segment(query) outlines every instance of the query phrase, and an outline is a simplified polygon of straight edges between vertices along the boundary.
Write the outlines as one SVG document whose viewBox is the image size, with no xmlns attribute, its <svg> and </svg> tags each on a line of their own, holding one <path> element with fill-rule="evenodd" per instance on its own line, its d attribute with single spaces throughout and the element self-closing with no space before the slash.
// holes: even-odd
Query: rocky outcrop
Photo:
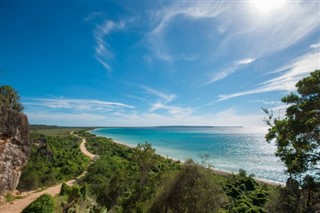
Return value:
<svg viewBox="0 0 320 213">
<path fill-rule="evenodd" d="M 26 163 L 29 156 L 30 151 L 29 132 L 29 128 L 27 116 L 24 114 L 4 107 L 0 107 L 0 195 L 4 194 L 7 191 L 11 191 L 15 190 L 19 182 L 19 179 L 21 175 L 21 170 Z"/>
</svg>

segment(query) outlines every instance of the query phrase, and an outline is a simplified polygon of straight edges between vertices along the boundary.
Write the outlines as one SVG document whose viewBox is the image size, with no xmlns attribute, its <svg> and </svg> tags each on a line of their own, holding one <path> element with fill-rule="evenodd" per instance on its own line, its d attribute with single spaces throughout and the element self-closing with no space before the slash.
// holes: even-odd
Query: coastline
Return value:
<svg viewBox="0 0 320 213">
<path fill-rule="evenodd" d="M 100 129 L 103 129 L 101 128 L 96 128 L 98 129 L 89 130 L 88 132 L 98 137 L 110 138 L 114 143 L 119 144 L 125 146 L 129 148 L 135 148 L 136 146 L 128 144 L 122 141 L 116 140 L 112 138 L 103 135 L 95 134 L 97 133 L 92 133 L 92 131 Z M 280 182 L 276 181 L 253 177 L 254 180 L 260 183 L 261 183 L 273 186 L 285 186 L 285 183 Z M 209 168 L 216 174 L 224 176 L 234 175 L 238 174 L 236 173 L 219 169 L 212 167 Z M 156 152 L 156 154 L 164 158 L 170 159 L 174 161 L 178 161 L 184 163 L 184 160 L 182 160 L 176 159 L 167 155 L 164 155 Z"/>
</svg>

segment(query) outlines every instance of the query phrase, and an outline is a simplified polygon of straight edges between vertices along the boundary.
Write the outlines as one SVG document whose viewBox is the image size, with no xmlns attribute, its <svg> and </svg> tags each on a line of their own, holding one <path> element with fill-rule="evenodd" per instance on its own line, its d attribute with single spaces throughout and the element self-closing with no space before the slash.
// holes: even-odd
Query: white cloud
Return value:
<svg viewBox="0 0 320 213">
<path fill-rule="evenodd" d="M 157 102 L 158 103 L 153 104 L 150 110 L 148 111 L 152 112 L 163 109 L 168 111 L 171 114 L 176 115 L 187 114 L 191 114 L 192 111 L 191 108 L 187 107 L 183 107 L 171 106 L 161 103 Z"/>
<path fill-rule="evenodd" d="M 230 15 L 229 13 L 221 16 L 224 22 L 229 23 L 229 33 L 220 45 L 219 49 L 227 49 L 230 51 L 239 51 L 239 55 L 245 47 L 245 52 L 254 55 L 260 58 L 268 54 L 282 50 L 294 44 L 317 29 L 319 29 L 319 20 L 320 16 L 319 11 L 318 2 L 302 2 L 304 1 L 288 2 L 283 1 L 284 4 L 280 7 L 271 11 L 267 16 L 259 16 L 260 12 L 256 9 L 253 9 L 251 2 L 243 2 L 234 7 L 234 13 Z M 275 6 L 275 2 L 270 4 Z M 246 4 L 248 5 L 246 9 Z"/>
<path fill-rule="evenodd" d="M 183 60 L 192 61 L 196 59 L 195 55 L 181 54 L 176 55 L 171 53 L 170 48 L 166 43 L 165 39 L 166 29 L 176 17 L 181 16 L 187 17 L 193 19 L 198 19 L 213 18 L 219 15 L 224 9 L 223 4 L 219 2 L 183 2 L 179 1 L 181 2 L 176 2 L 165 8 L 157 11 L 151 14 L 151 18 L 152 28 L 150 32 L 146 36 L 147 42 L 148 40 L 148 45 L 151 49 L 154 55 L 160 59 L 168 62 L 172 62 L 176 60 Z"/>
<path fill-rule="evenodd" d="M 222 71 L 215 73 L 211 76 L 209 81 L 208 81 L 203 85 L 207 85 L 223 79 L 229 76 L 234 73 L 237 69 L 237 66 L 233 66 L 228 68 Z"/>
<path fill-rule="evenodd" d="M 101 12 L 94 12 L 90 14 L 85 18 L 82 20 L 86 21 L 90 21 L 96 19 L 96 18 L 101 16 L 104 14 Z"/>
<path fill-rule="evenodd" d="M 105 115 L 104 113 L 103 115 L 92 113 L 52 113 L 44 111 L 30 112 L 25 112 L 28 116 L 30 123 L 35 124 L 46 124 L 72 126 L 146 126 L 181 125 L 189 125 L 193 126 L 197 125 L 220 126 L 242 126 L 265 127 L 263 120 L 264 116 L 263 112 L 248 114 L 239 113 L 234 108 L 230 108 L 215 114 L 209 114 L 200 116 L 191 114 L 183 113 L 164 115 L 153 112 L 141 113 L 120 113 L 116 112 Z"/>
<path fill-rule="evenodd" d="M 159 97 L 162 101 L 166 102 L 170 102 L 176 98 L 176 95 L 172 94 L 166 94 L 164 93 L 149 87 L 145 86 L 139 86 L 143 89 L 148 93 L 155 96 Z"/>
<path fill-rule="evenodd" d="M 267 105 L 279 105 L 284 104 L 280 101 L 270 101 L 264 100 L 260 99 L 262 100 L 250 100 L 249 103 L 259 103 Z"/>
<path fill-rule="evenodd" d="M 104 24 L 98 25 L 94 31 L 94 37 L 96 44 L 95 50 L 96 54 L 96 58 L 103 67 L 111 73 L 112 69 L 110 65 L 110 60 L 114 59 L 113 58 L 113 54 L 109 46 L 106 42 L 106 38 L 113 32 L 125 29 L 126 25 L 127 24 L 123 21 L 118 22 L 114 22 L 109 20 L 108 20 L 103 23 Z"/>
<path fill-rule="evenodd" d="M 29 106 L 38 106 L 55 109 L 64 109 L 83 110 L 98 111 L 109 110 L 117 108 L 134 108 L 134 106 L 116 102 L 111 102 L 103 101 L 92 99 L 58 99 L 52 98 L 54 99 L 40 98 L 29 98 L 31 99 L 26 99 L 26 102 L 24 102 L 24 105 Z"/>
<path fill-rule="evenodd" d="M 297 58 L 292 61 L 287 65 L 279 69 L 278 69 L 277 73 L 280 73 L 280 76 L 273 78 L 262 83 L 256 88 L 254 89 L 236 93 L 223 95 L 219 95 L 218 101 L 221 101 L 229 99 L 246 95 L 276 91 L 293 91 L 296 89 L 295 85 L 298 81 L 307 76 L 311 72 L 315 70 L 320 68 L 320 53 L 316 51 L 312 51 L 298 58 Z"/>
<path fill-rule="evenodd" d="M 26 112 L 27 115 L 31 123 L 46 124 L 53 124 L 64 125 L 65 123 L 70 124 L 76 126 L 78 125 L 83 126 L 90 125 L 95 122 L 100 120 L 104 120 L 108 119 L 108 117 L 104 115 L 84 113 L 73 114 L 71 113 L 51 113 L 43 111 L 39 111 L 41 112 Z"/>
<path fill-rule="evenodd" d="M 255 61 L 255 58 L 245 58 L 238 61 L 233 62 L 233 64 L 229 67 L 219 72 L 215 73 L 211 76 L 209 81 L 208 81 L 203 85 L 207 85 L 223 79 L 231 75 L 235 72 L 243 65 L 247 65 Z"/>
<path fill-rule="evenodd" d="M 245 58 L 236 62 L 237 65 L 244 65 L 249 64 L 255 61 L 257 59 L 253 58 Z"/>
<path fill-rule="evenodd" d="M 203 3 L 199 2 L 190 2 L 186 3 L 178 2 L 177 3 L 157 12 L 153 18 L 158 19 L 158 23 L 154 29 L 152 30 L 150 34 L 162 34 L 172 19 L 179 15 L 183 15 L 192 18 L 196 19 L 207 18 L 213 18 L 219 15 L 222 11 L 221 4 L 217 4 L 210 2 Z"/>
<path fill-rule="evenodd" d="M 317 43 L 310 45 L 310 48 L 315 49 L 320 48 L 320 42 L 318 43 Z"/>
</svg>

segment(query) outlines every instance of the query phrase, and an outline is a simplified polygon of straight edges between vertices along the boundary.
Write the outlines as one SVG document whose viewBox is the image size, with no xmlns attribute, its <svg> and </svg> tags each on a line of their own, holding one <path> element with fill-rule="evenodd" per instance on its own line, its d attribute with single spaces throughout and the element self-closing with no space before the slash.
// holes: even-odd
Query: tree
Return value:
<svg viewBox="0 0 320 213">
<path fill-rule="evenodd" d="M 299 81 L 296 85 L 298 94 L 292 93 L 282 98 L 282 102 L 290 106 L 286 109 L 286 114 L 283 119 L 277 118 L 273 118 L 272 112 L 266 109 L 263 110 L 270 116 L 267 122 L 271 127 L 266 135 L 266 139 L 268 142 L 275 141 L 277 148 L 276 154 L 285 164 L 287 168 L 287 173 L 292 177 L 300 177 L 301 179 L 308 174 L 312 174 L 314 178 L 319 176 L 320 150 L 320 70 L 316 70 L 307 77 Z"/>
<path fill-rule="evenodd" d="M 269 115 L 267 122 L 270 126 L 266 138 L 267 142 L 275 141 L 277 148 L 276 154 L 285 164 L 287 168 L 286 170 L 290 177 L 287 181 L 285 188 L 279 189 L 276 198 L 271 199 L 272 201 L 269 207 L 269 212 L 290 212 L 294 213 L 307 212 L 320 212 L 320 207 L 318 204 L 320 197 L 320 184 L 319 180 L 320 174 L 320 87 L 320 70 L 316 70 L 307 77 L 301 80 L 296 85 L 298 94 L 292 93 L 282 98 L 282 102 L 289 106 L 283 119 L 279 118 L 273 118 L 273 112 L 266 109 L 263 110 Z"/>
<path fill-rule="evenodd" d="M 223 192 L 221 185 L 217 180 L 214 173 L 209 169 L 198 165 L 191 160 L 187 160 L 183 166 L 181 171 L 177 174 L 168 179 L 158 196 L 152 207 L 151 212 L 205 212 L 217 212 L 223 208 L 227 201 L 227 197 Z"/>
<path fill-rule="evenodd" d="M 6 85 L 0 87 L 0 107 L 4 106 L 4 107 L 20 112 L 23 110 L 23 107 L 21 103 L 20 102 L 20 97 L 17 92 L 10 86 Z"/>
</svg>

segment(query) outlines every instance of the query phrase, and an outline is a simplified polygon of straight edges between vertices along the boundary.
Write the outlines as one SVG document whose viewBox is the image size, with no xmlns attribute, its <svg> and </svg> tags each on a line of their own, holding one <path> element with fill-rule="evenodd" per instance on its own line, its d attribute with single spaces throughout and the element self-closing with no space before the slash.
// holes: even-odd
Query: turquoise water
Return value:
<svg viewBox="0 0 320 213">
<path fill-rule="evenodd" d="M 123 143 L 130 146 L 136 146 L 137 144 L 146 142 L 151 143 L 159 154 L 175 159 L 183 161 L 190 158 L 197 162 L 202 163 L 202 156 L 206 153 L 209 157 L 206 163 L 217 169 L 230 172 L 238 172 L 240 168 L 246 170 L 248 174 L 253 174 L 258 178 L 271 181 L 280 182 L 285 182 L 287 177 L 283 172 L 285 168 L 281 162 L 274 154 L 276 149 L 274 145 L 267 143 L 264 138 L 265 132 L 258 129 L 239 127 L 153 127 L 135 128 L 102 128 L 91 131 L 92 134 L 105 137 L 112 138 L 116 141 Z"/>
</svg>

